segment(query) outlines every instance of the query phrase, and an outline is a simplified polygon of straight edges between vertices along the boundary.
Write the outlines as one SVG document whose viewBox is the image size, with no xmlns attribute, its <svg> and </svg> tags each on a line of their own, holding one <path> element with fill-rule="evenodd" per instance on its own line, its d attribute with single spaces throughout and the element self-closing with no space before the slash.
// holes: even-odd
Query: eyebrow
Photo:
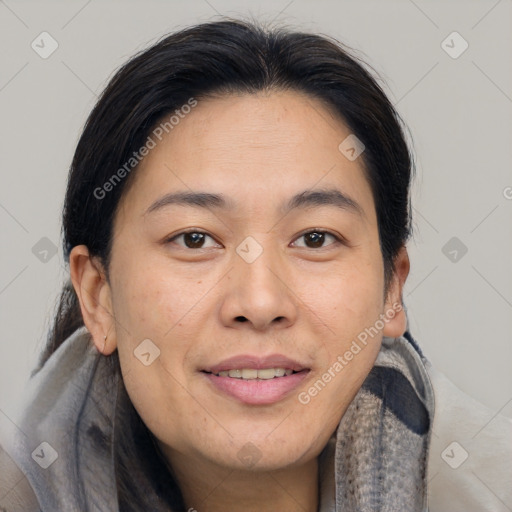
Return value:
<svg viewBox="0 0 512 512">
<path fill-rule="evenodd" d="M 353 199 L 339 190 L 330 188 L 332 189 L 320 189 L 306 190 L 296 194 L 287 201 L 281 209 L 282 213 L 286 214 L 295 209 L 325 206 L 331 206 L 357 214 L 363 218 L 365 215 L 363 208 Z M 234 209 L 235 204 L 233 200 L 227 198 L 223 195 L 204 192 L 178 192 L 174 193 L 169 193 L 156 200 L 146 211 L 144 215 L 154 212 L 172 204 L 210 209 L 217 209 L 230 210 Z"/>
</svg>

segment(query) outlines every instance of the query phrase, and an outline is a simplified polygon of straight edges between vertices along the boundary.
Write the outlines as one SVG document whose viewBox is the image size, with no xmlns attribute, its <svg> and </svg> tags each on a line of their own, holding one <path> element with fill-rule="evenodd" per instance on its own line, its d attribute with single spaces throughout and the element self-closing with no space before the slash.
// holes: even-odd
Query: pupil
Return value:
<svg viewBox="0 0 512 512">
<path fill-rule="evenodd" d="M 324 239 L 324 233 L 313 232 L 306 235 L 306 239 L 308 239 L 312 242 L 312 246 L 315 247 L 321 247 L 323 243 Z"/>
<path fill-rule="evenodd" d="M 190 248 L 194 248 L 201 247 L 202 243 L 204 240 L 204 234 L 195 232 L 193 233 L 185 233 L 184 235 L 184 239 L 186 246 Z"/>
</svg>

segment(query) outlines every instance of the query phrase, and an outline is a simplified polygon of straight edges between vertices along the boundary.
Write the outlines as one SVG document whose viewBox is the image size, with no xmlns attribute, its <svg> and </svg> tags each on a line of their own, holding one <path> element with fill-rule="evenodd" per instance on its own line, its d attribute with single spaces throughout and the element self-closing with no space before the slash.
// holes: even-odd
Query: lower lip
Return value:
<svg viewBox="0 0 512 512">
<path fill-rule="evenodd" d="M 276 377 L 266 380 L 247 380 L 228 377 L 217 376 L 213 374 L 204 372 L 203 373 L 217 390 L 237 399 L 244 403 L 254 405 L 265 405 L 274 403 L 280 401 L 300 385 L 309 372 L 307 369 L 287 376 L 280 377 Z"/>
</svg>

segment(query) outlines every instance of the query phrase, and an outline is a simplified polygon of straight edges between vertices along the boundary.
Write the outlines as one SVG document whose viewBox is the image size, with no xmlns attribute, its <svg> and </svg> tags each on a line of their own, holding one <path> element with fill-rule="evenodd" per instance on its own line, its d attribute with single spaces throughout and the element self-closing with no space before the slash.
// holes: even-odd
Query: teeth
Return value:
<svg viewBox="0 0 512 512">
<path fill-rule="evenodd" d="M 265 369 L 237 369 L 222 371 L 218 372 L 216 375 L 223 377 L 227 377 L 250 380 L 258 379 L 267 380 L 271 379 L 275 377 L 281 377 L 291 375 L 294 371 L 290 369 L 278 368 L 267 368 Z"/>
<path fill-rule="evenodd" d="M 254 379 L 258 378 L 259 375 L 259 371 L 256 369 L 243 369 L 241 372 L 243 380 L 244 379 Z"/>
<path fill-rule="evenodd" d="M 267 369 L 257 370 L 257 377 L 261 379 L 271 379 L 277 376 L 281 376 L 283 375 L 278 375 L 278 371 L 283 369 L 275 369 L 271 368 Z M 244 377 L 245 379 L 245 374 Z"/>
</svg>

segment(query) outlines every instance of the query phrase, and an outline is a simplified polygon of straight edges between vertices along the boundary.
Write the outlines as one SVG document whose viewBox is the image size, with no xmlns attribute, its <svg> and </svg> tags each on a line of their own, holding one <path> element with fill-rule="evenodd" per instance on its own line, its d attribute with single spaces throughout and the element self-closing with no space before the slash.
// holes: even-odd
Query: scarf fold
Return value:
<svg viewBox="0 0 512 512">
<path fill-rule="evenodd" d="M 335 434 L 321 454 L 321 462 L 329 467 L 322 472 L 320 512 L 422 512 L 427 510 L 427 464 L 434 408 L 434 394 L 424 363 L 424 358 L 410 335 L 406 333 L 403 337 L 395 339 L 384 338 L 380 352 L 374 366 L 342 418 Z"/>
</svg>

